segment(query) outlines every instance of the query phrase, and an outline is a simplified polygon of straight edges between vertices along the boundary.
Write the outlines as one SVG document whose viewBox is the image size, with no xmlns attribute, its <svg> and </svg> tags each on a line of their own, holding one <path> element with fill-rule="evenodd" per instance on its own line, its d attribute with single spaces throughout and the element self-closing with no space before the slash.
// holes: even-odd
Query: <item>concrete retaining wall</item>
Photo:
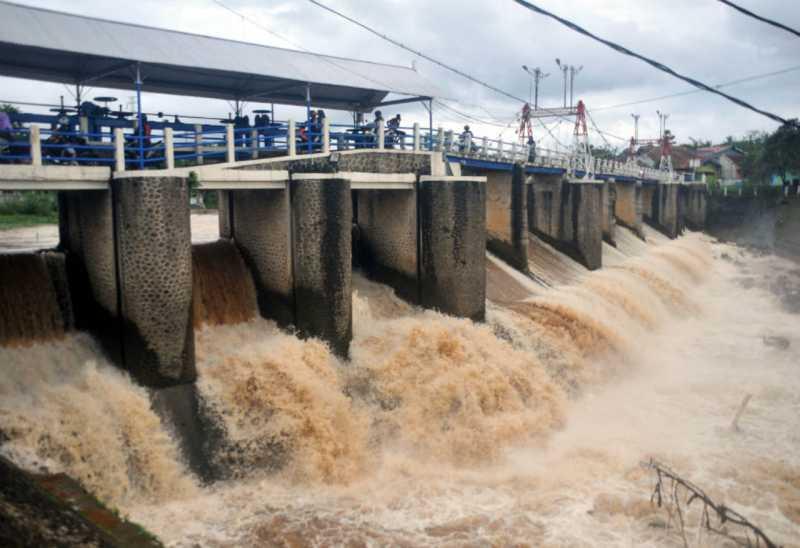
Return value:
<svg viewBox="0 0 800 548">
<path fill-rule="evenodd" d="M 292 249 L 289 192 L 285 190 L 235 190 L 225 192 L 230 196 L 228 211 L 232 210 L 231 221 L 231 234 L 252 274 L 257 291 L 259 312 L 263 317 L 276 320 L 281 327 L 293 324 L 295 319 L 294 284 L 292 269 Z"/>
<path fill-rule="evenodd" d="M 588 182 L 578 181 L 570 181 L 559 176 L 542 176 L 536 175 L 528 191 L 528 215 L 531 231 L 563 252 L 569 255 L 591 269 L 599 269 L 602 264 L 603 216 L 602 191 L 604 183 L 597 181 Z"/>
<path fill-rule="evenodd" d="M 516 268 L 524 272 L 528 271 L 528 217 L 526 176 L 522 164 L 516 164 L 511 172 L 488 170 L 483 172 L 486 176 L 486 216 L 487 246 L 489 250 Z M 463 170 L 466 175 L 479 173 L 475 170 Z"/>
<path fill-rule="evenodd" d="M 704 229 L 706 225 L 707 205 L 707 192 L 704 184 L 694 184 L 688 186 L 687 190 L 686 219 L 686 226 L 693 230 L 700 230 Z"/>
<path fill-rule="evenodd" d="M 640 238 L 644 239 L 644 234 L 642 226 L 643 220 L 643 199 L 642 186 L 641 182 L 635 181 L 616 181 L 615 186 L 616 198 L 614 206 L 614 210 L 616 222 L 634 231 Z"/>
<path fill-rule="evenodd" d="M 418 239 L 417 190 L 412 190 L 369 190 L 355 191 L 357 208 L 356 216 L 358 229 L 357 233 L 360 265 L 372 279 L 391 286 L 402 299 L 419 304 L 418 261 L 417 255 Z"/>
<path fill-rule="evenodd" d="M 93 332 L 113 361 L 119 361 L 118 288 L 114 235 L 114 220 L 111 190 L 101 191 L 75 191 L 59 193 L 59 227 L 60 239 L 59 248 L 65 252 L 71 298 L 74 304 L 75 328 Z"/>
<path fill-rule="evenodd" d="M 615 204 L 616 200 L 616 183 L 612 180 L 608 180 L 603 185 L 601 191 L 601 201 L 602 211 L 601 215 L 602 225 L 602 234 L 603 240 L 612 245 L 616 245 L 616 241 L 615 237 L 616 229 Z"/>
<path fill-rule="evenodd" d="M 481 321 L 485 318 L 486 275 L 485 264 L 486 229 L 486 202 L 485 177 L 455 177 L 433 176 L 420 178 L 419 189 L 420 259 L 421 301 L 424 306 L 449 314 Z"/>
<path fill-rule="evenodd" d="M 677 237 L 679 233 L 678 200 L 678 192 L 681 185 L 673 183 L 658 183 L 656 187 L 653 202 L 653 213 L 652 220 L 656 228 L 660 230 L 669 237 L 673 239 Z"/>
</svg>

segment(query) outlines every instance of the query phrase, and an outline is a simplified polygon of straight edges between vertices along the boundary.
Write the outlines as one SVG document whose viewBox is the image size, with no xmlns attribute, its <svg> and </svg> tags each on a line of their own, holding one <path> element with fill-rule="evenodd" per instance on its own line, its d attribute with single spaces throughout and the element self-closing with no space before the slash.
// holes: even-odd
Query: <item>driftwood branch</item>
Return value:
<svg viewBox="0 0 800 548">
<path fill-rule="evenodd" d="M 752 547 L 779 548 L 762 530 L 736 511 L 722 504 L 715 503 L 704 491 L 690 481 L 683 478 L 663 464 L 652 459 L 641 465 L 655 472 L 656 480 L 650 502 L 666 509 L 671 519 L 674 513 L 677 517 L 679 530 L 685 547 L 689 546 L 686 536 L 684 516 L 694 502 L 702 504 L 700 527 L 710 532 L 724 536 L 743 546 Z M 726 530 L 728 526 L 734 526 L 740 529 L 743 536 L 735 536 Z"/>
</svg>

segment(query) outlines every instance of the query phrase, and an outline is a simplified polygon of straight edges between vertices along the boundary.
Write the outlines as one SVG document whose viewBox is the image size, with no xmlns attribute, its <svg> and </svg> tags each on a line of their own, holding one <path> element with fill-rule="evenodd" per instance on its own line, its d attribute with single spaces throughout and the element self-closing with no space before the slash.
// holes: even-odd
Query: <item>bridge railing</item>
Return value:
<svg viewBox="0 0 800 548">
<path fill-rule="evenodd" d="M 52 117 L 42 116 L 30 118 L 29 127 L 12 130 L 12 141 L 0 141 L 0 163 L 64 164 L 83 165 L 112 165 L 118 170 L 182 167 L 209 163 L 242 161 L 265 157 L 294 156 L 311 153 L 363 149 L 434 151 L 450 156 L 502 163 L 523 162 L 531 166 L 569 170 L 570 154 L 536 147 L 534 151 L 520 142 L 465 135 L 440 127 L 433 130 L 420 128 L 419 124 L 393 128 L 332 124 L 326 118 L 322 125 L 310 126 L 306 122 L 276 121 L 261 126 L 236 128 L 232 123 L 217 125 L 154 122 L 148 135 L 139 136 L 135 127 L 109 127 L 107 131 L 64 131 L 43 127 Z M 620 175 L 640 178 L 681 181 L 680 174 L 670 175 L 660 170 L 606 159 L 595 159 L 593 166 L 595 174 Z"/>
</svg>

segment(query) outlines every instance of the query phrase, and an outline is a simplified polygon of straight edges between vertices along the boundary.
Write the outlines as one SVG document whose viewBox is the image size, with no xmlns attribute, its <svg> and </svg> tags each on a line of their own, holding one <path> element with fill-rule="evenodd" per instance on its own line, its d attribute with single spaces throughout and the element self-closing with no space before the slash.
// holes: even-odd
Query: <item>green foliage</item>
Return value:
<svg viewBox="0 0 800 548">
<path fill-rule="evenodd" d="M 761 160 L 765 169 L 770 173 L 779 174 L 785 182 L 788 172 L 800 172 L 800 126 L 795 118 L 782 126 L 766 139 L 764 153 Z"/>
<path fill-rule="evenodd" d="M 203 201 L 206 209 L 218 209 L 218 191 L 203 191 Z"/>
<path fill-rule="evenodd" d="M 45 224 L 58 223 L 58 211 L 56 199 L 54 193 L 40 192 L 24 192 L 6 199 L 0 200 L 0 230 Z"/>
<path fill-rule="evenodd" d="M 592 156 L 593 157 L 598 159 L 613 160 L 617 158 L 618 154 L 616 150 L 607 145 L 600 147 L 590 145 L 590 148 Z"/>
<path fill-rule="evenodd" d="M 58 209 L 55 195 L 52 193 L 31 191 L 29 192 L 22 192 L 12 197 L 0 201 L 0 215 L 23 215 L 46 216 L 57 216 Z"/>
<path fill-rule="evenodd" d="M 9 114 L 18 114 L 19 112 L 18 108 L 12 105 L 6 103 L 2 103 L 1 105 L 0 103 L 0 112 L 5 112 Z"/>
</svg>

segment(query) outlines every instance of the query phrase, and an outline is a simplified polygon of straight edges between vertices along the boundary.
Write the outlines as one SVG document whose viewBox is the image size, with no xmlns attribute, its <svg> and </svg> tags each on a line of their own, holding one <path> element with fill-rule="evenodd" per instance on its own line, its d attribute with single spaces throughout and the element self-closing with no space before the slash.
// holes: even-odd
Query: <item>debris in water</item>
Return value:
<svg viewBox="0 0 800 548">
<path fill-rule="evenodd" d="M 722 504 L 715 503 L 704 491 L 690 481 L 683 478 L 666 466 L 651 458 L 648 462 L 643 462 L 642 466 L 656 472 L 656 483 L 650 500 L 659 507 L 664 507 L 668 513 L 667 528 L 671 525 L 674 518 L 677 519 L 678 531 L 683 539 L 684 545 L 688 547 L 687 536 L 687 519 L 691 504 L 697 499 L 703 504 L 697 532 L 698 541 L 702 530 L 725 537 L 745 546 L 761 546 L 762 541 L 767 548 L 778 548 L 776 544 L 758 527 L 734 510 Z M 734 533 L 741 530 L 739 534 Z"/>
<path fill-rule="evenodd" d="M 776 348 L 780 350 L 787 350 L 790 346 L 790 342 L 788 338 L 781 336 L 763 336 L 762 339 L 765 346 Z"/>
<path fill-rule="evenodd" d="M 747 405 L 752 397 L 752 394 L 747 394 L 743 399 L 732 422 L 731 427 L 732 431 L 739 431 L 738 422 Z"/>
</svg>

